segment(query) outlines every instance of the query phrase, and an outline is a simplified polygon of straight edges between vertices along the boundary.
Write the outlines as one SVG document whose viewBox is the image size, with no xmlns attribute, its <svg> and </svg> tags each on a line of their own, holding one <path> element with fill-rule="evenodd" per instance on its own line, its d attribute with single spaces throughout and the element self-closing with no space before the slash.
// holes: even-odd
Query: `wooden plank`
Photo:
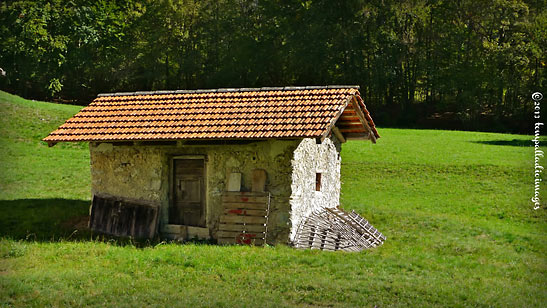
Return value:
<svg viewBox="0 0 547 308">
<path fill-rule="evenodd" d="M 300 238 L 298 241 L 298 243 L 302 246 L 309 246 L 307 247 L 314 245 L 314 243 L 318 242 L 322 242 L 322 241 L 320 238 L 316 237 L 313 237 L 309 238 Z M 326 245 L 327 244 L 334 246 L 338 243 L 336 240 L 330 239 L 328 238 L 324 240 L 323 241 Z M 312 244 L 309 243 L 311 242 Z"/>
<path fill-rule="evenodd" d="M 224 215 L 253 216 L 262 217 L 266 217 L 267 213 L 267 209 L 261 209 L 257 210 L 253 209 L 243 209 L 237 208 L 231 209 L 233 208 L 226 208 L 223 213 Z"/>
<path fill-rule="evenodd" d="M 345 136 L 347 140 L 370 140 L 370 134 L 365 132 L 360 132 L 362 133 L 346 133 Z"/>
<path fill-rule="evenodd" d="M 337 123 L 348 122 L 352 122 L 359 121 L 359 119 L 355 114 L 353 115 L 345 115 L 345 114 L 341 116 L 339 122 Z"/>
<path fill-rule="evenodd" d="M 358 120 L 356 121 L 346 121 L 338 123 L 338 125 L 340 128 L 353 127 L 361 127 L 365 126 Z"/>
<path fill-rule="evenodd" d="M 268 218 L 264 217 L 240 216 L 234 216 L 224 215 L 220 217 L 220 222 L 223 223 L 239 223 L 244 224 L 242 223 L 249 224 L 266 224 Z"/>
<path fill-rule="evenodd" d="M 336 233 L 330 232 L 329 231 L 330 234 L 325 235 L 324 230 L 320 230 L 319 232 L 311 232 L 313 231 L 301 233 L 303 235 L 299 237 L 299 241 L 308 241 L 311 239 L 320 238 L 325 241 L 335 243 L 338 241 L 338 237 Z"/>
<path fill-rule="evenodd" d="M 241 231 L 258 232 L 265 232 L 265 226 L 261 225 L 253 225 L 245 224 L 247 225 L 239 224 L 225 224 L 221 223 L 220 225 L 219 223 L 219 231 L 238 231 L 243 232 Z"/>
<path fill-rule="evenodd" d="M 168 210 L 169 223 L 179 225 L 205 227 L 206 220 L 205 205 L 205 161 L 202 159 L 173 159 L 173 167 L 174 171 L 171 174 L 171 198 Z"/>
<path fill-rule="evenodd" d="M 176 170 L 183 169 L 192 169 L 196 168 L 203 169 L 204 167 L 204 160 L 202 159 L 194 159 L 196 160 L 190 159 L 192 160 L 184 159 L 176 159 L 175 162 L 175 168 Z"/>
<path fill-rule="evenodd" d="M 363 229 L 363 236 L 367 235 L 367 239 L 374 242 L 374 244 L 381 244 L 386 238 L 384 235 L 375 228 L 365 219 L 359 215 L 354 211 L 352 211 L 348 216 L 353 222 Z"/>
<path fill-rule="evenodd" d="M 269 193 L 259 192 L 225 192 L 222 196 L 223 215 L 220 218 L 219 230 L 216 234 L 219 244 L 234 244 L 263 245 L 266 239 L 270 197 Z M 255 190 L 260 188 L 264 183 L 255 183 Z M 265 181 L 265 177 L 259 176 L 258 182 Z"/>
<path fill-rule="evenodd" d="M 224 194 L 222 197 L 222 202 L 229 202 L 250 203 L 267 203 L 270 199 L 266 196 L 257 196 L 240 194 L 236 195 Z"/>
<path fill-rule="evenodd" d="M 203 166 L 200 168 L 177 168 L 175 172 L 175 175 L 180 177 L 189 176 L 187 177 L 194 176 L 202 176 L 204 172 L 204 170 Z"/>
<path fill-rule="evenodd" d="M 335 116 L 330 122 L 328 125 L 328 129 L 326 129 L 322 135 L 318 138 L 316 138 L 316 143 L 318 144 L 322 144 L 325 139 L 331 134 L 331 130 L 330 128 L 334 127 L 343 113 L 346 108 L 350 105 L 350 98 L 348 98 L 340 108 L 336 112 Z"/>
<path fill-rule="evenodd" d="M 343 133 L 367 133 L 365 129 L 364 131 L 362 128 L 340 128 L 340 132 Z"/>
<path fill-rule="evenodd" d="M 307 219 L 303 226 L 300 227 L 295 243 L 298 248 L 306 248 L 326 250 L 360 251 L 360 250 L 373 247 L 381 244 L 371 236 L 365 233 L 370 232 L 376 234 L 377 230 L 370 225 L 364 218 L 353 212 L 349 214 L 341 209 L 337 208 L 329 208 L 317 213 L 312 213 Z"/>
<path fill-rule="evenodd" d="M 252 232 L 246 233 L 248 232 L 228 231 L 218 231 L 217 233 L 217 237 L 220 238 L 231 238 L 231 237 L 235 238 L 244 237 L 260 239 L 264 239 L 265 237 L 265 233 L 263 232 Z"/>
<path fill-rule="evenodd" d="M 270 195 L 270 193 L 268 192 L 252 192 L 248 191 L 238 192 L 229 192 L 225 191 L 224 193 L 223 191 L 223 195 L 230 196 L 234 195 L 239 196 L 259 196 L 266 197 Z"/>
<path fill-rule="evenodd" d="M 223 202 L 223 207 L 226 209 L 238 209 L 259 210 L 267 210 L 268 206 L 267 203 L 252 202 L 246 203 L 248 202 Z"/>
<path fill-rule="evenodd" d="M 265 190 L 265 185 L 267 178 L 267 174 L 265 170 L 263 169 L 254 169 L 252 172 L 252 177 L 251 190 L 254 192 L 264 192 Z"/>
<path fill-rule="evenodd" d="M 336 137 L 341 143 L 345 143 L 346 141 L 345 137 L 342 134 L 338 128 L 339 127 L 334 126 L 332 129 L 333 132 Z"/>
<path fill-rule="evenodd" d="M 93 230 L 122 237 L 129 236 L 136 238 L 153 238 L 157 231 L 158 207 L 149 206 L 148 204 L 141 204 L 133 201 L 129 201 L 116 198 L 95 196 L 93 198 L 91 213 L 90 228 Z"/>
<path fill-rule="evenodd" d="M 195 167 L 197 168 L 177 168 L 174 172 L 175 175 L 180 176 L 195 176 L 200 177 L 204 175 L 204 170 L 205 170 L 204 166 L 199 167 L 201 168 Z"/>
<path fill-rule="evenodd" d="M 210 233 L 208 228 L 196 227 L 190 226 L 186 226 L 187 239 L 191 239 L 195 238 L 202 239 L 210 239 Z"/>
<path fill-rule="evenodd" d="M 162 226 L 162 233 L 168 233 L 179 234 L 181 231 L 181 225 L 169 224 L 167 224 Z"/>
<path fill-rule="evenodd" d="M 203 167 L 204 161 L 204 159 L 175 159 L 178 168 L 186 168 Z"/>
<path fill-rule="evenodd" d="M 311 247 L 312 249 L 315 248 L 323 250 L 327 250 L 334 251 L 335 249 L 335 245 L 328 243 L 323 243 L 319 241 L 317 242 L 315 242 Z"/>
<path fill-rule="evenodd" d="M 367 120 L 361 109 L 359 108 L 358 103 L 355 97 L 354 97 L 351 102 L 353 106 L 356 113 L 360 119 L 363 124 L 364 124 L 368 131 L 372 142 L 375 143 L 376 143 L 376 138 Z"/>
</svg>

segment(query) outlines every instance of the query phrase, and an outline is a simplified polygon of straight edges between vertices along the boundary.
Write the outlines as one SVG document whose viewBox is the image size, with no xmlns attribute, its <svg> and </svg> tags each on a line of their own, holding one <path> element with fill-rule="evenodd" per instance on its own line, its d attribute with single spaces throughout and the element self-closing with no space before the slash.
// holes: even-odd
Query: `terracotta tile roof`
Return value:
<svg viewBox="0 0 547 308">
<path fill-rule="evenodd" d="M 373 134 L 372 141 L 379 137 L 373 122 L 360 97 L 357 86 L 328 86 L 326 87 L 295 87 L 273 88 L 163 91 L 104 94 L 100 94 L 93 102 L 67 121 L 43 140 L 52 145 L 58 142 L 75 141 L 114 141 L 153 140 L 209 139 L 249 139 L 326 137 L 336 123 L 344 134 L 368 137 L 369 127 Z M 366 119 L 367 124 L 359 120 L 359 111 Z"/>
</svg>

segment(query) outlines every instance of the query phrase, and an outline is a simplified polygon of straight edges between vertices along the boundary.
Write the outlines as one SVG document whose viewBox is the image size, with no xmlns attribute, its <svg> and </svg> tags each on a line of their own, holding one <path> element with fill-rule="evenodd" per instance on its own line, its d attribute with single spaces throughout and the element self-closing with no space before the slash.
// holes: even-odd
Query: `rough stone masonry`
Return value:
<svg viewBox="0 0 547 308">
<path fill-rule="evenodd" d="M 336 207 L 339 201 L 340 191 L 340 143 L 333 137 L 324 140 L 321 144 L 317 144 L 316 139 L 309 138 L 296 140 L 273 140 L 239 143 L 158 145 L 151 145 L 104 143 L 90 142 L 92 190 L 93 195 L 110 196 L 151 204 L 160 208 L 160 233 L 163 225 L 168 224 L 168 210 L 169 204 L 171 161 L 174 157 L 182 157 L 192 155 L 203 155 L 206 162 L 206 224 L 211 236 L 215 238 L 221 211 L 221 195 L 226 190 L 228 174 L 235 172 L 242 174 L 241 191 L 249 191 L 251 187 L 251 175 L 253 169 L 264 169 L 267 173 L 266 190 L 271 193 L 270 215 L 268 229 L 268 240 L 271 244 L 280 243 L 290 243 L 294 238 L 298 226 L 305 217 L 314 210 L 323 207 Z M 316 173 L 321 173 L 321 184 L 320 191 L 316 191 Z"/>
</svg>

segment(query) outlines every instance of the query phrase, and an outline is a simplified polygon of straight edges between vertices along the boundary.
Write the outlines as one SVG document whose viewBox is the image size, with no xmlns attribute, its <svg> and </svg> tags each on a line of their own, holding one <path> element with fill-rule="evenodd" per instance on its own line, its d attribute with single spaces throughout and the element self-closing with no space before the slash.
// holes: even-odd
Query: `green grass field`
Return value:
<svg viewBox="0 0 547 308">
<path fill-rule="evenodd" d="M 357 307 L 411 306 L 544 307 L 547 302 L 547 275 L 546 190 L 542 183 L 542 209 L 534 211 L 530 199 L 533 195 L 533 150 L 530 136 L 450 131 L 391 129 L 379 129 L 382 137 L 375 146 L 367 142 L 349 142 L 344 144 L 342 154 L 342 208 L 356 210 L 388 237 L 384 246 L 360 253 L 302 251 L 283 246 L 269 247 L 248 247 L 163 243 L 135 243 L 94 236 L 88 232 L 75 232 L 74 224 L 88 213 L 90 194 L 89 154 L 86 144 L 60 144 L 51 148 L 39 141 L 81 107 L 30 101 L 0 92 L 0 263 L 0 307 L 84 306 L 139 307 L 148 306 L 171 307 L 280 307 L 284 306 Z"/>
</svg>

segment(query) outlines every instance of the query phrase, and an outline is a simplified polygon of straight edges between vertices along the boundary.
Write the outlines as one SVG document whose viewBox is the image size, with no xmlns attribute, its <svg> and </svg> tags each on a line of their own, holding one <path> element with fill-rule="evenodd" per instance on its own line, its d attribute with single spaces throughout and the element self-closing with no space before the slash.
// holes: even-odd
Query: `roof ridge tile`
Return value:
<svg viewBox="0 0 547 308">
<path fill-rule="evenodd" d="M 220 88 L 215 92 L 219 93 L 232 92 L 240 92 L 240 89 L 238 88 Z"/>
<path fill-rule="evenodd" d="M 97 94 L 97 97 L 122 96 L 147 95 L 183 94 L 215 93 L 234 92 L 248 92 L 271 91 L 282 91 L 305 90 L 332 89 L 359 89 L 359 85 L 326 85 L 324 86 L 295 86 L 273 87 L 247 88 L 229 88 L 207 89 L 197 89 L 189 90 L 191 89 L 169 90 L 145 91 L 126 92 L 104 93 Z"/>
</svg>

